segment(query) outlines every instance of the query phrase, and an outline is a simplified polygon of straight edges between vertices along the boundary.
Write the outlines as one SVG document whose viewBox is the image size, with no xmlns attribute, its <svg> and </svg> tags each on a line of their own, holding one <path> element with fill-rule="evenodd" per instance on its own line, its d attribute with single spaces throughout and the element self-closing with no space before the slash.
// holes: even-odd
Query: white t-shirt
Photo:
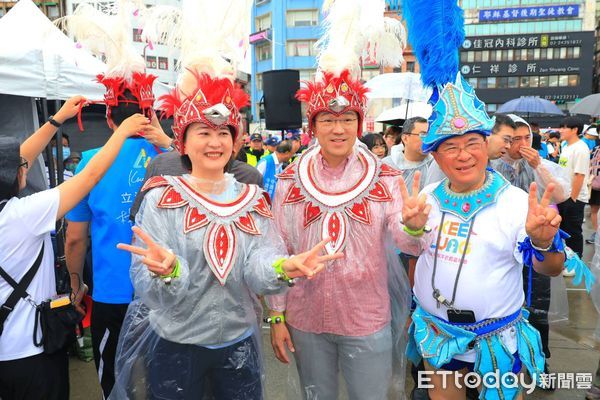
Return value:
<svg viewBox="0 0 600 400">
<path fill-rule="evenodd" d="M 470 239 L 458 284 L 454 304 L 455 308 L 474 311 L 476 321 L 509 316 L 521 308 L 524 301 L 522 274 L 522 258 L 517 246 L 525 237 L 525 223 L 528 207 L 528 195 L 519 188 L 510 185 L 499 197 L 496 203 L 488 206 L 476 214 Z M 456 277 L 468 234 L 470 223 L 446 212 L 441 235 L 436 267 L 435 286 L 445 298 L 451 301 Z M 415 275 L 414 293 L 422 307 L 431 314 L 447 320 L 447 308 L 442 305 L 438 306 L 432 295 L 432 280 L 435 245 L 442 214 L 437 202 L 430 194 L 438 183 L 426 186 L 423 191 L 428 197 L 427 201 L 432 207 L 429 217 L 428 224 L 432 229 L 429 239 L 430 245 L 418 258 Z M 516 342 L 514 331 L 507 330 L 503 335 L 505 343 L 511 352 L 516 352 Z M 474 352 L 470 351 L 462 356 L 456 358 L 471 362 L 474 360 Z"/>
<path fill-rule="evenodd" d="M 581 140 L 578 141 L 570 145 L 565 145 L 562 150 L 559 160 L 559 165 L 568 169 L 571 177 L 573 177 L 575 173 L 584 175 L 584 181 L 578 196 L 577 200 L 587 203 L 590 195 L 587 184 L 589 180 L 590 156 L 590 151 L 588 146 Z"/>
<path fill-rule="evenodd" d="M 43 241 L 45 243 L 44 254 L 41 264 L 27 291 L 37 304 L 56 295 L 53 248 L 51 242 L 50 233 L 55 227 L 60 197 L 58 189 L 54 188 L 21 199 L 15 198 L 10 199 L 0 214 L 0 266 L 18 283 L 32 265 L 37 257 Z M 33 343 L 33 335 L 35 316 L 35 310 L 31 304 L 21 298 L 4 323 L 4 330 L 0 338 L 0 361 L 19 359 L 42 353 L 42 347 L 36 347 Z M 0 277 L 0 304 L 4 303 L 13 289 L 5 280 Z"/>
</svg>

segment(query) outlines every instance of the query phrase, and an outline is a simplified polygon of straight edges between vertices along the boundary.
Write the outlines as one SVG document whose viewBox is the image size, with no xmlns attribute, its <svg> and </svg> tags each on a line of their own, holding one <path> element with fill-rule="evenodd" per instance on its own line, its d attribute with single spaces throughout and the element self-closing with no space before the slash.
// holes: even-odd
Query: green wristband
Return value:
<svg viewBox="0 0 600 400">
<path fill-rule="evenodd" d="M 423 227 L 417 230 L 413 230 L 404 225 L 402 230 L 411 236 L 417 237 L 422 235 L 425 231 L 425 227 Z"/>
<path fill-rule="evenodd" d="M 180 275 L 180 263 L 178 259 L 176 259 L 176 262 L 175 266 L 170 274 L 166 275 L 161 275 L 160 278 L 166 281 L 168 279 L 169 281 L 174 278 L 178 278 Z"/>
<path fill-rule="evenodd" d="M 272 325 L 283 323 L 285 323 L 285 318 L 284 314 L 280 314 L 282 315 L 273 316 L 269 316 L 264 318 L 263 321 Z"/>
<path fill-rule="evenodd" d="M 293 286 L 293 279 L 289 277 L 283 268 L 283 263 L 288 259 L 284 258 L 279 258 L 281 259 L 276 260 L 272 265 L 275 271 L 278 280 L 286 282 L 290 287 Z"/>
</svg>

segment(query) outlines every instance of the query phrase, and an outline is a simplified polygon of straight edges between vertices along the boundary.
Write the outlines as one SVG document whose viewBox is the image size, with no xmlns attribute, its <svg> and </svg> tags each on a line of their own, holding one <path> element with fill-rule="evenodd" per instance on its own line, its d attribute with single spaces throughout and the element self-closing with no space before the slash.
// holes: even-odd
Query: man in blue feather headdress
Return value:
<svg viewBox="0 0 600 400">
<path fill-rule="evenodd" d="M 481 399 L 519 399 L 525 384 L 521 372 L 528 371 L 534 383 L 526 388 L 531 391 L 543 378 L 544 360 L 539 333 L 527 322 L 528 312 L 522 308 L 525 298 L 522 289 L 522 264 L 535 269 L 538 273 L 552 276 L 560 274 L 564 260 L 563 234 L 559 229 L 561 218 L 549 204 L 554 187 L 550 184 L 539 201 L 536 184 L 531 184 L 529 196 L 522 190 L 513 186 L 500 174 L 488 168 L 488 138 L 495 123 L 468 84 L 458 73 L 457 49 L 464 38 L 462 11 L 453 0 L 427 2 L 427 13 L 421 0 L 409 0 L 404 3 L 404 13 L 412 44 L 420 63 L 423 82 L 435 88 L 430 103 L 434 106 L 427 134 L 423 136 L 423 151 L 431 153 L 447 178 L 440 182 L 427 186 L 418 194 L 419 177 L 415 177 L 411 192 L 402 184 L 404 234 L 413 240 L 400 250 L 418 256 L 413 290 L 417 304 L 410 330 L 409 358 L 415 363 L 423 358 L 426 371 L 421 371 L 417 386 L 428 387 L 431 399 L 465 399 L 468 386 L 479 386 Z"/>
</svg>

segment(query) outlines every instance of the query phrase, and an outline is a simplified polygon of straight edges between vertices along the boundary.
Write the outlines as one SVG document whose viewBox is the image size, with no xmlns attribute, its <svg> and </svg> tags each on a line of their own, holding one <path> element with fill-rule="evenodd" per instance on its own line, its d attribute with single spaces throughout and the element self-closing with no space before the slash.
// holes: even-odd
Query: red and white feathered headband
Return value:
<svg viewBox="0 0 600 400">
<path fill-rule="evenodd" d="M 307 116 L 309 124 L 309 131 L 313 132 L 314 124 L 314 120 L 317 114 L 321 112 L 328 112 L 333 114 L 339 116 L 349 111 L 354 111 L 358 114 L 359 122 L 358 135 L 362 135 L 362 124 L 366 108 L 366 94 L 368 90 L 360 81 L 353 78 L 348 70 L 344 70 L 338 77 L 332 73 L 324 72 L 321 81 L 311 82 L 309 81 L 305 82 L 306 87 L 302 88 L 297 92 L 296 96 L 299 101 L 306 102 L 308 106 L 307 111 Z"/>
<path fill-rule="evenodd" d="M 108 120 L 111 115 L 111 111 L 113 107 L 117 107 L 121 103 L 134 103 L 139 105 L 139 107 L 147 117 L 151 118 L 152 114 L 152 110 L 155 98 L 152 88 L 155 80 L 157 76 L 149 74 L 134 72 L 130 80 L 116 76 L 108 77 L 102 74 L 97 75 L 97 81 L 106 87 L 106 91 L 104 97 L 104 102 L 107 108 L 106 115 Z M 135 102 L 123 96 L 126 90 L 130 91 L 136 100 Z"/>
<path fill-rule="evenodd" d="M 249 104 L 249 96 L 238 84 L 234 83 L 228 77 L 218 78 L 213 78 L 209 74 L 188 70 L 196 80 L 196 85 L 190 95 L 183 94 L 179 88 L 175 88 L 171 93 L 160 97 L 160 109 L 164 112 L 166 117 L 173 117 L 172 129 L 175 136 L 175 144 L 181 154 L 184 154 L 184 134 L 188 126 L 195 122 L 201 122 L 213 128 L 227 127 L 231 128 L 234 140 L 239 133 L 242 120 L 240 109 Z"/>
</svg>

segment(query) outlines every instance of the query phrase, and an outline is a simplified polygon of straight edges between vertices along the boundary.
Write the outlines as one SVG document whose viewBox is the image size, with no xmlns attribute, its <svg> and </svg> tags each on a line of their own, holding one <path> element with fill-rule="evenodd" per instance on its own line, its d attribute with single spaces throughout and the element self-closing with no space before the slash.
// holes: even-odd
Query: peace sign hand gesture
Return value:
<svg viewBox="0 0 600 400">
<path fill-rule="evenodd" d="M 417 231 L 425 227 L 431 207 L 431 205 L 426 203 L 426 194 L 419 195 L 420 179 L 421 174 L 418 170 L 414 176 L 412 187 L 412 194 L 409 194 L 404 180 L 402 176 L 399 179 L 399 183 L 401 195 L 403 201 L 402 214 L 403 223 L 409 230 Z"/>
<path fill-rule="evenodd" d="M 320 255 L 325 248 L 326 244 L 332 240 L 331 238 L 327 238 L 319 243 L 310 250 L 292 257 L 284 261 L 282 267 L 289 278 L 293 278 L 305 276 L 309 279 L 311 279 L 325 268 L 326 262 L 344 257 L 344 253 L 338 253 L 330 255 Z"/>
<path fill-rule="evenodd" d="M 154 242 L 150 236 L 135 225 L 132 229 L 135 235 L 137 236 L 146 244 L 147 248 L 140 247 L 122 243 L 117 244 L 117 248 L 142 256 L 142 261 L 148 268 L 152 272 L 160 276 L 170 275 L 172 273 L 176 263 L 176 256 L 171 252 Z"/>
<path fill-rule="evenodd" d="M 561 217 L 556 209 L 549 206 L 555 186 L 552 182 L 548 185 L 539 204 L 537 198 L 537 185 L 534 181 L 530 186 L 529 191 L 529 207 L 525 227 L 526 231 L 529 236 L 532 243 L 536 246 L 542 248 L 546 248 L 551 245 L 560 225 Z"/>
</svg>

